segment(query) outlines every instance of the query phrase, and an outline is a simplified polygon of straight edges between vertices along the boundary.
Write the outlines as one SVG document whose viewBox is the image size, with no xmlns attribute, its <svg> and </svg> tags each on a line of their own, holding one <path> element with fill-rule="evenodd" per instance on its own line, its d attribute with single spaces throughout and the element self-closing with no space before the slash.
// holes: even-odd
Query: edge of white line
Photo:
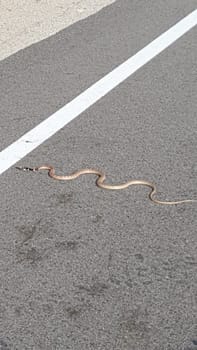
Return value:
<svg viewBox="0 0 197 350">
<path fill-rule="evenodd" d="M 163 51 L 191 29 L 197 24 L 197 10 L 195 10 L 185 17 L 130 58 L 106 75 L 63 107 L 25 134 L 16 141 L 0 152 L 0 175 L 52 136 L 67 124 L 91 106 L 126 79 L 156 56 Z"/>
</svg>

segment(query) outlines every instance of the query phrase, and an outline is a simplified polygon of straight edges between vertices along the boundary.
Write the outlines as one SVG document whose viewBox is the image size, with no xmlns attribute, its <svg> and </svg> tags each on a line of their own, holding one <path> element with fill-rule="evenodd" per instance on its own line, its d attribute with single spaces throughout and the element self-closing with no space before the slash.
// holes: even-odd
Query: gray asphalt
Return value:
<svg viewBox="0 0 197 350">
<path fill-rule="evenodd" d="M 118 192 L 107 192 L 96 187 L 94 176 L 82 177 L 75 181 L 64 183 L 52 181 L 45 173 L 29 174 L 20 172 L 13 168 L 2 174 L 0 190 L 1 196 L 0 287 L 0 350 L 62 350 L 66 349 L 83 350 L 197 350 L 197 272 L 196 205 L 192 204 L 168 207 L 155 205 L 148 200 L 148 189 L 136 187 Z M 116 183 L 133 178 L 147 179 L 156 183 L 159 190 L 158 197 L 164 199 L 197 198 L 196 167 L 197 126 L 196 111 L 196 39 L 197 29 L 193 29 L 179 40 L 29 155 L 17 165 L 35 166 L 45 163 L 51 163 L 63 174 L 85 167 L 94 167 L 104 170 L 108 176 L 108 182 Z M 19 52 L 0 63 L 1 87 L 1 129 L 0 148 L 4 148 L 61 107 L 190 12 L 196 8 L 196 1 L 134 1 L 122 0 L 50 38 Z"/>
</svg>

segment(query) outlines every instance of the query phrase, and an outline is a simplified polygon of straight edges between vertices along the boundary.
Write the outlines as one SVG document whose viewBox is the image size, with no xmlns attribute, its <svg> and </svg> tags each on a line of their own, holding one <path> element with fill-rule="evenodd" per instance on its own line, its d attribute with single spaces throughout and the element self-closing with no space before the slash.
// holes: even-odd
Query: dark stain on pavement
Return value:
<svg viewBox="0 0 197 350">
<path fill-rule="evenodd" d="M 32 247 L 28 249 L 20 248 L 19 248 L 16 255 L 17 255 L 17 262 L 20 263 L 25 262 L 29 262 L 30 264 L 34 264 L 39 261 L 43 259 L 43 252 L 39 252 L 35 247 Z"/>
<path fill-rule="evenodd" d="M 188 334 L 184 340 L 182 345 L 180 346 L 180 350 L 197 350 L 197 324 L 193 326 L 188 333 Z"/>
<path fill-rule="evenodd" d="M 136 261 L 137 260 L 143 262 L 144 260 L 144 258 L 142 254 L 140 253 L 139 253 L 135 254 Z"/>
<path fill-rule="evenodd" d="M 148 314 L 146 310 L 140 310 L 140 307 L 129 311 L 125 311 L 120 319 L 119 328 L 119 335 L 118 337 L 122 345 L 122 342 L 128 345 L 129 345 L 133 342 L 137 342 L 139 346 L 145 345 L 147 346 L 148 341 L 150 333 L 150 328 L 148 320 Z"/>
<path fill-rule="evenodd" d="M 68 317 L 68 318 L 76 320 L 76 319 L 80 317 L 83 313 L 89 306 L 90 305 L 84 304 L 80 304 L 76 305 L 66 306 L 63 308 L 65 313 Z"/>
<path fill-rule="evenodd" d="M 42 219 L 40 219 L 35 222 L 36 223 L 25 225 L 17 226 L 16 229 L 17 229 L 19 234 L 23 237 L 21 244 L 23 244 L 32 239 L 34 235 L 38 229 L 39 225 L 40 224 Z"/>
<path fill-rule="evenodd" d="M 2 339 L 0 339 L 0 350 L 10 350 L 12 349 L 8 346 L 7 342 L 6 342 Z"/>
<path fill-rule="evenodd" d="M 59 241 L 55 243 L 55 247 L 59 250 L 61 251 L 64 250 L 70 251 L 69 250 L 73 251 L 77 249 L 79 245 L 79 242 L 72 240 L 70 241 Z"/>
<path fill-rule="evenodd" d="M 74 193 L 72 192 L 68 192 L 70 193 L 66 193 L 56 194 L 57 204 L 61 205 L 61 204 L 65 205 L 72 202 L 73 201 Z"/>
<path fill-rule="evenodd" d="M 98 282 L 96 282 L 89 286 L 81 285 L 77 285 L 77 286 L 80 291 L 84 291 L 88 294 L 94 297 L 95 296 L 100 296 L 105 294 L 105 292 L 109 287 L 108 285 L 102 282 L 96 281 Z"/>
</svg>

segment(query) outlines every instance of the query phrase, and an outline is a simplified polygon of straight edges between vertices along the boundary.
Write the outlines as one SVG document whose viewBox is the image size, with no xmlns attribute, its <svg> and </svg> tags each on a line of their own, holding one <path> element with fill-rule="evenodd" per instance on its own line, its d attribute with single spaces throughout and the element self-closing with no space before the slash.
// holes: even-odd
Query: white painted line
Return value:
<svg viewBox="0 0 197 350">
<path fill-rule="evenodd" d="M 140 68 L 165 49 L 182 36 L 197 24 L 197 10 L 195 10 L 150 43 L 133 56 L 120 65 L 93 85 L 83 92 L 70 102 L 24 135 L 5 149 L 0 152 L 0 174 L 1 174 L 32 151 L 62 128 L 68 123 L 79 115 L 104 96 L 110 91 L 121 83 Z"/>
</svg>

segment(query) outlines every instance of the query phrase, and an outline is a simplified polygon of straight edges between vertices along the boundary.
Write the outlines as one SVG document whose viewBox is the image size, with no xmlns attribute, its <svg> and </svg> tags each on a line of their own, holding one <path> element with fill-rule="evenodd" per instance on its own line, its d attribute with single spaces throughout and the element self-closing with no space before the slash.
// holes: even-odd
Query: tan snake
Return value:
<svg viewBox="0 0 197 350">
<path fill-rule="evenodd" d="M 77 178 L 81 175 L 88 174 L 93 174 L 98 176 L 98 179 L 96 181 L 96 185 L 100 188 L 110 190 L 119 190 L 124 189 L 132 185 L 140 185 L 149 187 L 152 190 L 149 194 L 149 199 L 153 202 L 157 204 L 168 205 L 172 205 L 191 202 L 197 202 L 197 200 L 192 199 L 188 199 L 173 201 L 163 201 L 153 198 L 153 196 L 157 193 L 156 186 L 152 183 L 145 180 L 131 180 L 121 184 L 116 185 L 112 185 L 106 184 L 104 182 L 106 178 L 105 173 L 102 172 L 98 170 L 91 168 L 81 169 L 69 175 L 57 175 L 56 176 L 54 167 L 49 165 L 45 165 L 31 168 L 27 167 L 17 167 L 17 169 L 25 171 L 33 171 L 33 172 L 41 170 L 47 170 L 50 177 L 56 180 L 66 181 L 68 180 L 72 180 Z"/>
</svg>

